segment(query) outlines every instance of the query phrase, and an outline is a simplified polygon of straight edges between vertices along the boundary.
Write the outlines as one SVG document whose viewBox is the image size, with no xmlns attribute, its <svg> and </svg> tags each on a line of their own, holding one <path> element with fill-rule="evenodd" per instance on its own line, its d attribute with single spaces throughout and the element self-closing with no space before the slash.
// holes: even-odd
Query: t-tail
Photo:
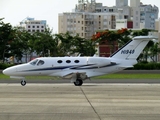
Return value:
<svg viewBox="0 0 160 120">
<path fill-rule="evenodd" d="M 122 59 L 126 59 L 130 60 L 130 59 L 134 60 L 138 58 L 138 57 L 146 46 L 150 40 L 153 40 L 158 39 L 156 37 L 152 36 L 138 36 L 136 37 L 135 37 L 125 45 L 117 51 L 110 56 L 111 58 Z"/>
</svg>

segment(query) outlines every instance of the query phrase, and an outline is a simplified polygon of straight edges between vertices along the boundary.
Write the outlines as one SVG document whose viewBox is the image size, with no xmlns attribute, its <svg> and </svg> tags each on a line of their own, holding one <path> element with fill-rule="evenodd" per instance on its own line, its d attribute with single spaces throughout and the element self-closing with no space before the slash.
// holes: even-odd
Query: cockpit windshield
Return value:
<svg viewBox="0 0 160 120">
<path fill-rule="evenodd" d="M 39 59 L 34 59 L 36 60 L 33 60 L 29 63 L 32 65 L 36 65 L 36 64 L 38 60 Z"/>
<path fill-rule="evenodd" d="M 39 60 L 39 63 L 38 61 L 37 66 L 43 65 L 44 63 L 44 61 L 43 60 Z"/>
<path fill-rule="evenodd" d="M 44 61 L 42 60 L 34 59 L 36 60 L 32 60 L 30 63 L 30 64 L 36 66 L 34 65 L 40 66 L 44 64 Z"/>
</svg>

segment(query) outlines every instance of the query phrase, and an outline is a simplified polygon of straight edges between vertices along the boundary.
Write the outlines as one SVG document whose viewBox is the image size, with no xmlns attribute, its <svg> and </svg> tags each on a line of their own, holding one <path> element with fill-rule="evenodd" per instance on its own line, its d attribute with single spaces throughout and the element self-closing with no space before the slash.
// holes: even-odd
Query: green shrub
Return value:
<svg viewBox="0 0 160 120">
<path fill-rule="evenodd" d="M 3 69 L 13 66 L 13 64 L 10 64 L 0 63 L 0 69 Z"/>
<path fill-rule="evenodd" d="M 160 63 L 139 63 L 133 66 L 135 67 L 132 69 L 137 70 L 160 70 Z"/>
</svg>

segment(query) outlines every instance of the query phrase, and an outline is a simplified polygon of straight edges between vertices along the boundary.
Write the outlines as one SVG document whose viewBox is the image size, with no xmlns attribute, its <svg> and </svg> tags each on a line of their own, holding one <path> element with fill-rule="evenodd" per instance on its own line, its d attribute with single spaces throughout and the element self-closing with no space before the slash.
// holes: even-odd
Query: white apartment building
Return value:
<svg viewBox="0 0 160 120">
<path fill-rule="evenodd" d="M 133 21 L 133 28 L 135 29 L 139 29 L 140 27 L 140 0 L 130 0 L 131 16 L 131 20 Z"/>
<path fill-rule="evenodd" d="M 157 18 L 158 20 L 158 15 L 159 11 L 158 7 L 154 5 L 155 6 L 149 5 L 143 5 L 141 2 L 140 11 L 140 22 L 142 26 L 143 24 L 143 28 L 150 29 L 155 29 L 156 25 L 155 27 L 155 22 Z"/>
<path fill-rule="evenodd" d="M 46 27 L 46 20 L 36 20 L 33 18 L 28 17 L 26 18 L 20 22 L 20 26 L 21 28 L 26 30 L 31 33 L 38 32 L 44 32 Z M 38 57 L 36 53 L 34 51 L 31 55 L 29 53 L 26 58 L 26 55 L 23 55 L 22 60 L 23 63 L 30 61 L 30 60 L 35 58 Z M 17 62 L 14 58 L 14 62 L 17 63 Z"/>
<path fill-rule="evenodd" d="M 34 18 L 30 18 L 28 17 L 26 18 L 20 22 L 20 25 L 21 27 L 29 32 L 43 32 L 45 30 L 46 26 L 46 20 L 35 20 Z"/>
<path fill-rule="evenodd" d="M 78 4 L 76 5 L 75 10 L 74 12 L 67 13 L 63 13 L 59 14 L 59 28 L 58 32 L 61 33 L 65 33 L 68 31 L 73 35 L 79 34 L 81 36 L 79 37 L 90 38 L 97 30 L 114 29 L 120 29 L 123 27 L 138 29 L 149 28 L 145 25 L 151 24 L 153 24 L 154 20 L 158 18 L 158 7 L 155 12 L 154 10 L 154 15 L 152 13 L 151 21 L 146 19 L 142 20 L 142 12 L 142 7 L 143 7 L 139 0 L 130 0 L 130 6 L 128 6 L 128 0 L 116 0 L 116 5 L 112 7 L 105 6 L 104 7 L 102 3 L 97 3 L 96 0 L 90 0 L 90 2 L 87 0 L 78 0 Z M 144 13 L 143 15 L 147 15 L 147 11 L 143 11 Z M 142 22 L 146 24 L 144 25 L 141 24 Z M 150 29 L 153 29 L 154 24 Z M 154 16 L 154 19 L 152 17 Z M 155 11 L 155 6 L 154 9 Z"/>
<path fill-rule="evenodd" d="M 75 12 L 65 13 L 59 14 L 59 33 L 66 33 L 67 31 L 71 33 L 71 35 L 74 35 L 79 34 L 80 37 L 87 38 L 91 38 L 94 33 L 98 30 L 113 29 L 117 28 L 116 27 L 116 18 L 118 15 L 118 13 L 114 12 L 113 11 L 112 13 L 113 9 L 106 9 L 106 7 L 104 7 L 103 8 L 102 3 L 96 3 L 96 1 L 95 0 L 91 0 L 91 2 L 88 2 L 88 0 L 78 0 L 78 5 L 76 5 Z M 107 12 L 110 11 L 112 11 L 111 12 Z"/>
<path fill-rule="evenodd" d="M 71 35 L 76 36 L 74 35 L 79 34 L 80 37 L 87 38 L 91 38 L 92 35 L 98 30 L 104 30 L 109 28 L 110 29 L 115 29 L 115 19 L 117 14 L 103 13 L 94 13 L 77 12 L 73 13 L 67 13 L 59 14 L 59 33 L 65 33 L 66 31 L 70 32 Z"/>
<path fill-rule="evenodd" d="M 116 0 L 116 7 L 119 7 L 128 6 L 128 0 Z"/>
</svg>

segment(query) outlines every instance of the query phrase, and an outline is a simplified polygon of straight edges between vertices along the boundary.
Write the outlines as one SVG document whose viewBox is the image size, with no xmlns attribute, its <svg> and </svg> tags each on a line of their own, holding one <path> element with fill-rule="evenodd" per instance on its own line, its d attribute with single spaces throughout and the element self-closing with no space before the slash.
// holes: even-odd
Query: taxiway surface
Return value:
<svg viewBox="0 0 160 120">
<path fill-rule="evenodd" d="M 12 84 L 2 83 L 0 86 L 0 120 L 160 120 L 160 84 L 107 84 L 87 83 L 80 87 L 75 87 L 74 85 L 67 83 L 69 84 L 35 84 L 31 83 L 24 87 L 19 84 Z"/>
</svg>

